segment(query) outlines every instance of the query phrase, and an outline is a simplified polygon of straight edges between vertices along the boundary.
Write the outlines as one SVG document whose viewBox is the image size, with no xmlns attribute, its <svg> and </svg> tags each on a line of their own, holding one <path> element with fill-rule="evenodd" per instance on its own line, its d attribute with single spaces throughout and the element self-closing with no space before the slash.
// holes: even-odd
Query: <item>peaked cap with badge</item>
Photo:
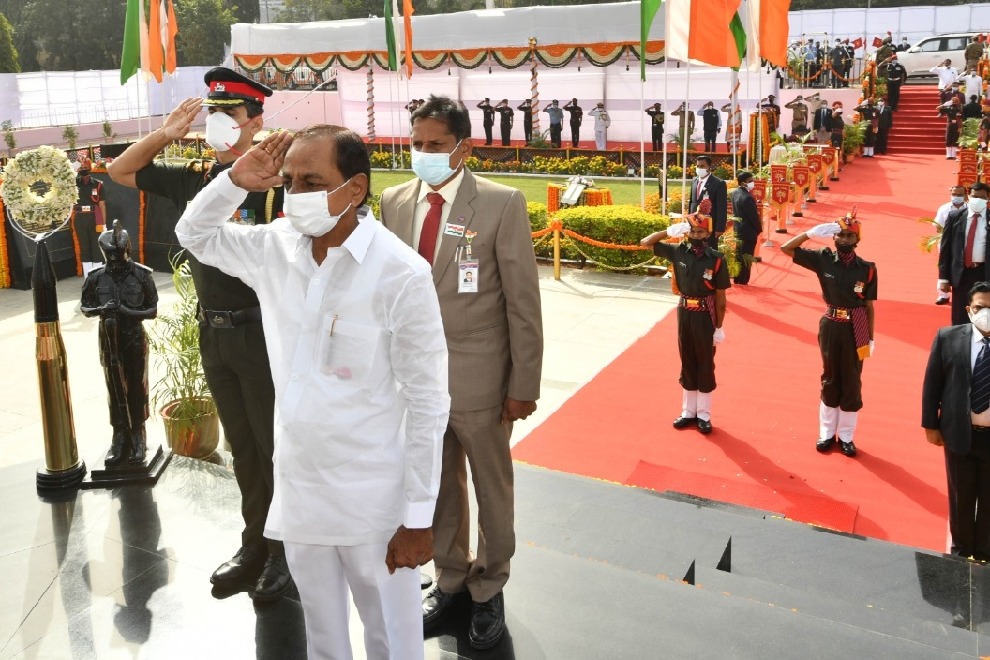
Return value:
<svg viewBox="0 0 990 660">
<path fill-rule="evenodd" d="M 273 90 L 265 85 L 254 81 L 226 67 L 215 67 L 206 72 L 204 76 L 204 81 L 209 88 L 208 96 L 203 100 L 203 106 L 231 107 L 241 105 L 249 101 L 263 105 L 265 98 L 272 96 Z"/>
</svg>

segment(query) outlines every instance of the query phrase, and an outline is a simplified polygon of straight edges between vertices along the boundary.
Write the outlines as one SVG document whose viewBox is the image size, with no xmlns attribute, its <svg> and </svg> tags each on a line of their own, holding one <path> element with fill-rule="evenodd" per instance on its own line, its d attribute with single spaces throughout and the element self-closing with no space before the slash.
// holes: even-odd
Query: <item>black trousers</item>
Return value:
<svg viewBox="0 0 990 660">
<path fill-rule="evenodd" d="M 896 110 L 899 101 L 901 83 L 888 83 L 887 90 L 887 101 L 889 106 L 892 110 Z"/>
<path fill-rule="evenodd" d="M 501 134 L 502 146 L 510 146 L 511 125 L 505 124 L 500 125 Z"/>
<path fill-rule="evenodd" d="M 704 129 L 703 134 L 704 135 L 705 151 L 710 151 L 714 153 L 716 146 L 717 129 Z"/>
<path fill-rule="evenodd" d="M 561 146 L 562 124 L 550 124 L 550 136 L 551 146 L 555 148 L 560 148 Z"/>
<path fill-rule="evenodd" d="M 570 122 L 571 131 L 572 135 L 572 147 L 578 147 L 579 139 L 580 128 L 581 124 L 574 122 Z"/>
<path fill-rule="evenodd" d="M 485 145 L 492 145 L 493 141 L 493 124 L 484 123 L 484 129 L 486 140 Z"/>
<path fill-rule="evenodd" d="M 750 279 L 751 267 L 751 260 L 754 255 L 758 237 L 744 238 L 736 234 L 737 248 L 737 259 L 740 265 L 740 270 L 738 275 L 734 278 L 734 282 L 738 284 L 748 284 Z"/>
<path fill-rule="evenodd" d="M 216 402 L 225 437 L 231 445 L 234 474 L 242 497 L 241 510 L 245 526 L 242 535 L 242 545 L 248 546 L 266 543 L 271 554 L 283 555 L 282 543 L 265 539 L 263 534 L 273 490 L 274 408 L 275 394 L 261 321 L 227 329 L 200 326 L 200 343 L 204 372 L 212 394 Z"/>
<path fill-rule="evenodd" d="M 524 138 L 527 145 L 532 141 L 532 136 L 533 126 L 531 118 L 529 121 L 524 121 Z"/>
<path fill-rule="evenodd" d="M 714 362 L 715 348 L 713 344 L 714 327 L 710 314 L 707 310 L 699 311 L 689 311 L 682 307 L 678 307 L 678 345 L 681 362 L 681 369 L 679 382 L 685 390 L 706 393 L 713 391 L 716 386 L 714 371 Z"/>
<path fill-rule="evenodd" d="M 990 433 L 974 430 L 971 437 L 972 444 L 968 453 L 964 455 L 951 451 L 948 446 L 944 447 L 949 503 L 949 519 L 952 553 L 966 557 L 972 556 L 981 560 L 990 560 Z"/>
<path fill-rule="evenodd" d="M 652 151 L 662 151 L 663 131 L 663 126 L 653 126 L 652 129 Z"/>
<path fill-rule="evenodd" d="M 833 320 L 823 316 L 820 320 L 819 333 L 819 343 L 823 365 L 823 372 L 821 378 L 821 400 L 826 406 L 854 413 L 862 408 L 862 376 L 863 361 L 859 359 L 856 348 L 852 322 Z"/>
<path fill-rule="evenodd" d="M 959 325 L 971 322 L 965 309 L 968 305 L 968 297 L 970 289 L 977 283 L 985 279 L 984 274 L 984 266 L 981 264 L 972 268 L 964 268 L 960 281 L 957 286 L 951 286 L 951 321 L 952 325 Z"/>
<path fill-rule="evenodd" d="M 878 128 L 876 133 L 875 148 L 876 152 L 880 154 L 886 154 L 887 150 L 888 137 L 889 133 L 889 128 Z"/>
<path fill-rule="evenodd" d="M 100 234 L 96 228 L 96 214 L 92 212 L 77 211 L 73 220 L 73 225 L 80 244 L 80 261 L 85 262 L 102 263 L 104 259 L 98 241 Z"/>
</svg>

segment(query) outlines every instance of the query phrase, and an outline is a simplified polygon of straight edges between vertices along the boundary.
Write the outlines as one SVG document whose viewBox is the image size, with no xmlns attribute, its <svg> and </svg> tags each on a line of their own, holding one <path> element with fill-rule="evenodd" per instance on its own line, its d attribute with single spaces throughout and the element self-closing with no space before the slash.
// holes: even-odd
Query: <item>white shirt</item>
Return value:
<svg viewBox="0 0 990 660">
<path fill-rule="evenodd" d="M 587 114 L 595 117 L 595 131 L 605 131 L 609 120 L 607 112 L 605 109 L 596 107 Z"/>
<path fill-rule="evenodd" d="M 974 325 L 972 325 L 971 356 L 971 369 L 975 367 L 976 361 L 979 353 L 983 346 L 983 335 L 979 329 Z M 978 414 L 971 410 L 971 424 L 990 427 L 990 409 Z"/>
<path fill-rule="evenodd" d="M 423 225 L 430 206 L 426 196 L 431 192 L 437 192 L 443 196 L 444 202 L 441 213 L 441 219 L 438 228 L 438 235 L 433 256 L 435 261 L 441 243 L 440 238 L 448 221 L 452 203 L 455 199 L 464 176 L 464 168 L 461 168 L 457 175 L 441 189 L 434 191 L 427 183 L 421 183 L 414 214 L 412 245 L 419 246 Z M 464 225 L 462 220 L 454 223 Z"/>
<path fill-rule="evenodd" d="M 957 80 L 958 74 L 957 70 L 953 67 L 936 66 L 930 69 L 930 73 L 933 73 L 937 75 L 939 80 L 939 89 L 941 90 L 950 85 Z"/>
<path fill-rule="evenodd" d="M 982 264 L 984 260 L 986 252 L 987 231 L 986 226 L 986 210 L 978 215 L 975 221 L 977 225 L 974 236 L 973 247 L 973 261 L 977 264 Z M 968 237 L 968 233 L 971 227 L 971 223 L 974 222 L 973 215 L 967 206 L 965 210 L 966 224 L 964 230 L 964 238 Z M 963 248 L 965 255 L 965 244 Z"/>
<path fill-rule="evenodd" d="M 970 95 L 975 95 L 979 100 L 983 95 L 982 82 L 982 78 L 975 74 L 967 74 L 959 77 L 958 80 L 964 87 L 963 91 L 968 103 Z"/>
<path fill-rule="evenodd" d="M 398 527 L 421 528 L 430 527 L 438 491 L 442 441 L 449 410 L 447 351 L 437 296 L 428 263 L 385 228 L 363 207 L 358 226 L 339 248 L 332 248 L 319 266 L 312 256 L 312 239 L 297 232 L 285 218 L 268 225 L 246 226 L 226 222 L 247 194 L 223 173 L 193 199 L 175 228 L 179 242 L 203 262 L 242 279 L 257 292 L 263 314 L 263 323 L 276 393 L 274 494 L 265 529 L 266 537 L 290 542 L 325 545 L 353 545 L 388 541 Z"/>
<path fill-rule="evenodd" d="M 965 200 L 961 206 L 956 206 L 950 201 L 939 207 L 933 220 L 933 223 L 939 227 L 944 227 L 950 213 L 966 207 Z"/>
</svg>

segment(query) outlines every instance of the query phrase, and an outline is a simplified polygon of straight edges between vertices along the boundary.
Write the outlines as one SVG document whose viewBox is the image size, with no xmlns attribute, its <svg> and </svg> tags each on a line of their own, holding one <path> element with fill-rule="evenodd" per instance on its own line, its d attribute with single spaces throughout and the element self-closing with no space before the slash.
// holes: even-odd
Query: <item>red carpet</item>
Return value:
<svg viewBox="0 0 990 660">
<path fill-rule="evenodd" d="M 731 288 L 725 327 L 727 338 L 716 356 L 718 385 L 713 402 L 714 433 L 706 437 L 692 429 L 677 431 L 669 424 L 680 411 L 675 314 L 671 312 L 514 449 L 516 459 L 554 469 L 663 491 L 667 489 L 774 511 L 796 520 L 939 551 L 945 548 L 947 505 L 942 450 L 926 443 L 920 424 L 920 390 L 928 350 L 936 328 L 949 322 L 949 307 L 935 307 L 935 255 L 922 253 L 917 244 L 931 226 L 917 222 L 946 201 L 956 163 L 931 156 L 892 156 L 855 160 L 791 229 L 792 235 L 819 222 L 836 218 L 856 204 L 865 229 L 858 254 L 878 265 L 876 356 L 865 361 L 864 398 L 856 439 L 860 456 L 850 460 L 836 451 L 824 457 L 816 452 L 820 359 L 817 347 L 817 322 L 824 308 L 816 278 L 779 253 L 781 234 L 771 234 L 776 247 L 761 249 L 764 263 L 756 266 L 750 286 Z M 808 247 L 825 245 L 813 240 Z"/>
</svg>

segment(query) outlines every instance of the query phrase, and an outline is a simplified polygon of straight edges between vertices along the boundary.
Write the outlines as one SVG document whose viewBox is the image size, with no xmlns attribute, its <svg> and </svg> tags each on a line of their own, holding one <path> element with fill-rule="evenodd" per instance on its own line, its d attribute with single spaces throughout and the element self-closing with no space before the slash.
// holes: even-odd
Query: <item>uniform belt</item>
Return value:
<svg viewBox="0 0 990 660">
<path fill-rule="evenodd" d="M 697 298 L 682 295 L 679 302 L 679 306 L 689 311 L 708 311 L 708 297 Z"/>
<path fill-rule="evenodd" d="M 971 425 L 973 433 L 990 433 L 990 427 L 977 425 L 973 424 L 975 425 Z"/>
<path fill-rule="evenodd" d="M 829 306 L 825 313 L 826 316 L 834 320 L 846 322 L 850 321 L 852 317 L 852 310 L 853 309 Z"/>
<path fill-rule="evenodd" d="M 227 329 L 236 327 L 261 320 L 262 314 L 260 307 L 254 307 L 233 311 L 221 310 L 212 310 L 200 309 L 198 317 L 200 321 L 214 328 L 222 328 Z"/>
</svg>

